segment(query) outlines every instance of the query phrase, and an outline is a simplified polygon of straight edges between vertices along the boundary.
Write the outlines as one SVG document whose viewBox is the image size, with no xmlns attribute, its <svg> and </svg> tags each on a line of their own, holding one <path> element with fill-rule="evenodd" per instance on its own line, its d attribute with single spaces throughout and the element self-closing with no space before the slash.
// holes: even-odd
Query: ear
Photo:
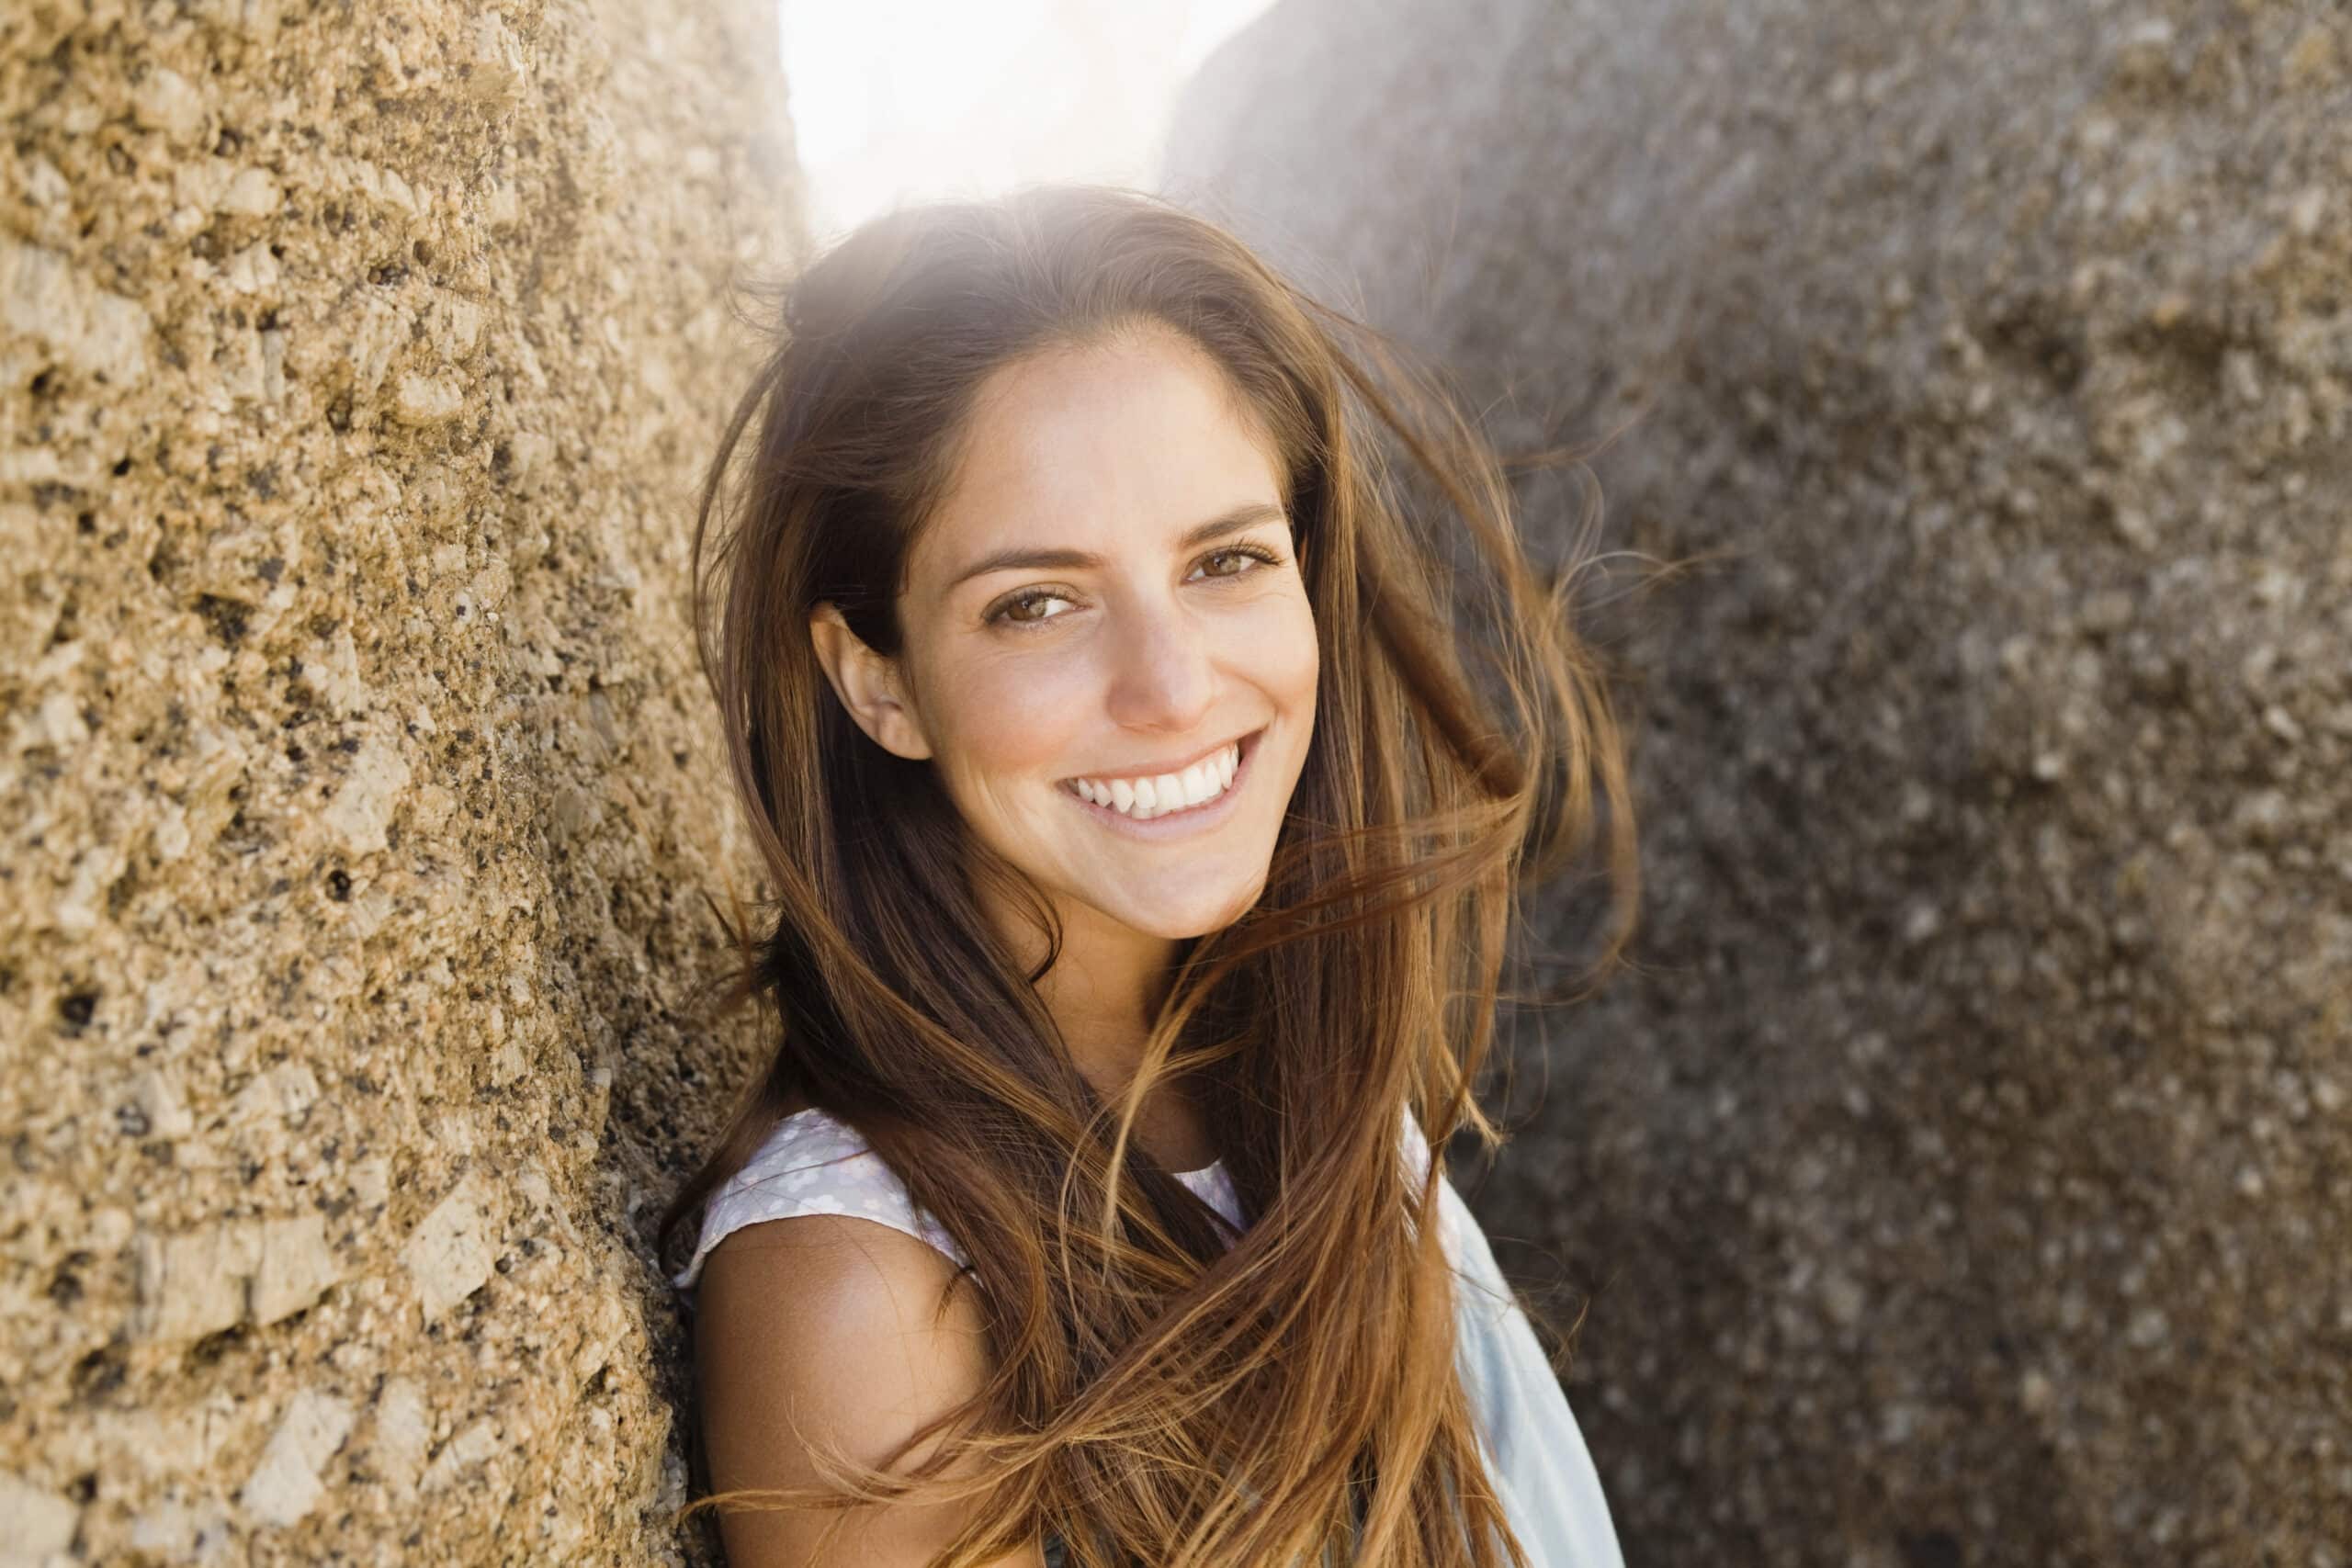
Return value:
<svg viewBox="0 0 2352 1568">
<path fill-rule="evenodd" d="M 862 729 L 887 750 L 911 761 L 933 755 L 897 661 L 876 653 L 853 632 L 834 604 L 820 604 L 809 619 L 809 633 L 816 656 L 842 705 Z"/>
</svg>

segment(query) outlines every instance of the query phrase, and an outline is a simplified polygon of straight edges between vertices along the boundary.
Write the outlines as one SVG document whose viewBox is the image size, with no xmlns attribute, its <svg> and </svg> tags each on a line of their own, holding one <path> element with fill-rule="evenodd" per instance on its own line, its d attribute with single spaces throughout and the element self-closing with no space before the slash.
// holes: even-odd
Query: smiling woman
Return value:
<svg viewBox="0 0 2352 1568">
<path fill-rule="evenodd" d="M 950 488 L 911 548 L 898 607 L 903 635 L 896 658 L 884 659 L 859 639 L 833 605 L 820 605 L 810 631 L 826 672 L 861 729 L 895 756 L 926 761 L 968 834 L 1051 898 L 1063 937 L 1045 990 L 1082 1070 L 1110 1089 L 1150 1022 L 1142 1007 L 1161 987 L 1176 942 L 1231 924 L 1258 900 L 1314 729 L 1319 662 L 1316 623 L 1287 518 L 1280 447 L 1206 354 L 1173 329 L 1139 321 L 1083 346 L 1034 353 L 1002 367 L 978 387 Z M 1200 769 L 1250 737 L 1250 788 L 1212 794 Z M 1069 786 L 1073 779 L 1109 780 L 1110 807 L 1095 806 Z M 1067 581 L 1007 588 L 1007 580 L 1040 569 L 1067 572 Z M 989 908 L 997 929 L 1021 930 L 1010 908 Z M 1033 935 L 1022 961 L 1031 968 L 1044 956 Z M 1184 1147 L 1206 1140 L 1180 1125 Z"/>
<path fill-rule="evenodd" d="M 1522 555 L 1498 467 L 1448 400 L 1400 372 L 1373 333 L 1298 293 L 1220 229 L 1136 192 L 1074 186 L 902 210 L 858 230 L 788 288 L 780 343 L 714 461 L 695 537 L 698 623 L 745 809 L 777 901 L 751 926 L 739 995 L 775 1003 L 775 1053 L 721 1145 L 665 1215 L 664 1239 L 699 1209 L 699 1238 L 675 1281 L 696 1303 L 697 1471 L 734 1563 L 1615 1565 L 1606 1504 L 1554 1371 L 1435 1152 L 1462 1126 L 1499 1141 L 1468 1092 L 1487 1054 L 1515 885 L 1560 867 L 1606 824 L 1613 961 L 1633 926 L 1633 829 L 1614 721 L 1566 608 L 1573 572 L 1546 585 Z M 1423 513 L 1394 501 L 1370 421 L 1451 504 Z M 1482 644 L 1455 625 L 1472 587 L 1494 607 Z M 1339 344 L 1352 334 L 1386 386 Z"/>
</svg>

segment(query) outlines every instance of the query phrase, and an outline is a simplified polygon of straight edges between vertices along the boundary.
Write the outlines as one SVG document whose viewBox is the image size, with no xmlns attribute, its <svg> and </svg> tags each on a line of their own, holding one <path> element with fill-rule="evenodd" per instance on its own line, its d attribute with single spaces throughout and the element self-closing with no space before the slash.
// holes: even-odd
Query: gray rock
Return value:
<svg viewBox="0 0 2352 1568">
<path fill-rule="evenodd" d="M 1636 971 L 1528 1036 L 1508 1114 L 1526 1123 L 1478 1203 L 1521 1272 L 1591 1298 L 1568 1382 L 1634 1562 L 2335 1562 L 2352 1535 L 2352 1126 L 2341 1109 L 2352 1041 L 2352 210 L 2348 17 L 2322 0 L 2057 6 L 2021 0 L 1409 4 L 1285 0 L 1204 68 L 1171 134 L 1168 189 L 1233 223 L 1306 279 L 1453 368 L 1505 447 L 1600 439 L 1608 547 L 1692 565 L 1638 595 L 1612 565 L 1587 615 L 1624 673 L 1647 882 Z M 1527 480 L 1532 527 L 1562 544 L 1572 495 Z M 1554 953 L 1577 952 L 1591 913 L 1554 899 L 1542 933 Z"/>
</svg>

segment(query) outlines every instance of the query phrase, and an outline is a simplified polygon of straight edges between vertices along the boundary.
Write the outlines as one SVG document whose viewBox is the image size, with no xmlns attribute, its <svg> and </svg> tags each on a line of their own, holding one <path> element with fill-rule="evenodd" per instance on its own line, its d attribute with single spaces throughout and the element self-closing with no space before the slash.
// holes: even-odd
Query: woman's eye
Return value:
<svg viewBox="0 0 2352 1568">
<path fill-rule="evenodd" d="M 1038 589 L 1016 593 L 1004 602 L 989 616 L 991 623 L 1033 626 L 1057 617 L 1051 615 L 1037 615 L 1023 613 L 1038 604 L 1058 601 L 1068 603 L 1067 595 L 1049 590 Z"/>
<path fill-rule="evenodd" d="M 1068 612 L 1037 613 L 1037 607 L 1057 603 L 1067 604 L 1074 603 L 1068 592 L 1049 588 L 1040 587 L 1022 591 L 1008 597 L 989 613 L 987 619 L 989 624 L 1036 627 Z M 1200 570 L 1210 579 L 1231 579 L 1249 575 L 1265 566 L 1280 565 L 1282 558 L 1271 550 L 1254 544 L 1223 547 L 1202 558 Z M 1218 562 L 1241 563 L 1219 570 Z"/>
<path fill-rule="evenodd" d="M 1227 558 L 1236 558 L 1266 565 L 1279 564 L 1279 558 L 1271 551 L 1257 546 L 1238 546 L 1219 549 L 1204 558 L 1204 564 L 1207 565 Z M 1210 576 L 1230 578 L 1249 574 L 1256 567 L 1243 566 L 1234 570 L 1210 571 Z"/>
</svg>

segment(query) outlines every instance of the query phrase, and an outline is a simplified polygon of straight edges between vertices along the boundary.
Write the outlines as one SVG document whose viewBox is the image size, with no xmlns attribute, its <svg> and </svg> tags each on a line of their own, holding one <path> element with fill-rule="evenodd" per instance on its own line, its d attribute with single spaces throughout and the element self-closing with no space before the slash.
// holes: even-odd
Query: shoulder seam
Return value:
<svg viewBox="0 0 2352 1568">
<path fill-rule="evenodd" d="M 746 1165 L 708 1197 L 695 1255 L 671 1283 L 682 1290 L 692 1289 L 709 1253 L 732 1232 L 766 1220 L 830 1214 L 877 1224 L 932 1246 L 959 1269 L 969 1268 L 969 1259 L 936 1219 L 915 1204 L 901 1178 L 848 1125 L 819 1109 L 783 1119 Z M 811 1143 L 820 1146 L 802 1151 L 814 1157 L 796 1158 L 796 1146 Z"/>
</svg>

